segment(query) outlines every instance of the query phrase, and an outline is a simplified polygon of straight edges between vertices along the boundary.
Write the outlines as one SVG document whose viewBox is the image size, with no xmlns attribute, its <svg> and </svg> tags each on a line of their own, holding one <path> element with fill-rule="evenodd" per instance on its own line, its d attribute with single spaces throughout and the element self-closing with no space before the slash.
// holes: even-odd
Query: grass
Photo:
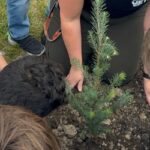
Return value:
<svg viewBox="0 0 150 150">
<path fill-rule="evenodd" d="M 0 51 L 4 51 L 5 53 L 5 57 L 7 60 L 9 62 L 17 58 L 18 56 L 23 55 L 23 51 L 17 46 L 11 46 L 8 44 L 7 37 L 8 26 L 7 23 L 7 15 L 6 8 L 7 10 L 6 4 L 6 0 L 0 0 Z M 30 2 L 29 14 L 30 22 L 30 34 L 34 36 L 35 37 L 40 40 L 40 38 L 41 32 L 43 28 L 43 24 L 45 19 L 45 9 L 48 3 L 48 0 L 41 0 L 43 1 L 38 0 L 34 0 Z"/>
</svg>

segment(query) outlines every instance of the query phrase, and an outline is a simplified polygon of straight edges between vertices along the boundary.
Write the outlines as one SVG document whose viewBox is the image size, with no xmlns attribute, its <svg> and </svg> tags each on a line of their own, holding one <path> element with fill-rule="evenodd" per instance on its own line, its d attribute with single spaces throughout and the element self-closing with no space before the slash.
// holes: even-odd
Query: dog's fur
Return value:
<svg viewBox="0 0 150 150">
<path fill-rule="evenodd" d="M 11 63 L 3 69 L 0 73 L 0 104 L 19 105 L 31 110 L 36 114 L 42 117 L 46 115 L 55 108 L 61 104 L 62 104 L 65 97 L 65 83 L 63 78 L 63 74 L 58 65 L 51 62 L 44 56 L 37 57 L 35 56 L 26 56 L 24 57 L 19 59 Z"/>
<path fill-rule="evenodd" d="M 0 150 L 60 150 L 60 146 L 58 141 L 55 136 L 52 132 L 47 125 L 47 122 L 43 119 L 33 114 L 29 111 L 28 111 L 23 108 L 15 107 L 17 106 L 0 105 Z"/>
</svg>

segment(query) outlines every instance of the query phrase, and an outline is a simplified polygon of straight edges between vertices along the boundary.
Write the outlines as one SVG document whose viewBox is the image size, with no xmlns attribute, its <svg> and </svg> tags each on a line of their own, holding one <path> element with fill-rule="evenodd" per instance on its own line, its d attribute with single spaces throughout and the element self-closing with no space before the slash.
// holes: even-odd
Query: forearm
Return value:
<svg viewBox="0 0 150 150">
<path fill-rule="evenodd" d="M 70 60 L 73 59 L 78 59 L 82 64 L 82 53 L 81 32 L 80 17 L 82 10 L 84 2 L 84 0 L 57 0 L 59 1 L 60 9 L 61 27 L 62 31 L 63 39 L 65 43 Z"/>
<path fill-rule="evenodd" d="M 80 18 L 75 19 L 71 20 L 67 20 L 61 16 L 61 27 L 62 31 L 63 39 L 65 43 L 70 60 L 75 59 L 79 60 L 79 61 L 82 65 L 82 48 L 81 31 Z"/>
</svg>

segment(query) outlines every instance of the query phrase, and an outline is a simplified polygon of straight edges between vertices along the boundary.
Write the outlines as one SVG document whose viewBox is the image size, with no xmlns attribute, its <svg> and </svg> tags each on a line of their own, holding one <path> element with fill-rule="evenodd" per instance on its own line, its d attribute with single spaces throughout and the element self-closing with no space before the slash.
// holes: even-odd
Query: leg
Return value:
<svg viewBox="0 0 150 150">
<path fill-rule="evenodd" d="M 62 36 L 59 37 L 59 38 L 52 42 L 50 41 L 46 41 L 46 52 L 49 59 L 57 62 L 61 64 L 63 68 L 66 75 L 67 75 L 68 72 L 70 67 L 69 62 L 69 58 L 63 41 Z M 50 38 L 60 27 L 60 22 L 59 9 L 57 8 L 54 9 L 54 14 L 51 20 L 48 31 L 49 35 Z"/>
<path fill-rule="evenodd" d="M 63 66 L 64 70 L 64 73 L 67 75 L 69 71 L 70 67 L 70 63 L 66 48 L 63 41 L 62 36 L 60 36 L 57 40 L 52 42 L 48 41 L 46 41 L 46 51 L 49 58 L 50 59 L 59 63 Z M 89 46 L 87 40 L 88 42 L 87 37 L 88 31 L 90 27 L 89 23 L 82 19 L 81 21 L 82 29 L 82 34 L 83 50 L 83 61 L 85 65 L 87 65 L 91 63 L 92 50 Z M 54 11 L 54 15 L 53 16 L 49 27 L 49 31 L 48 31 L 50 38 L 60 27 L 60 21 L 59 10 L 57 7 Z"/>
<path fill-rule="evenodd" d="M 139 64 L 139 60 L 141 53 L 141 48 L 143 36 L 143 25 L 144 17 L 146 6 L 143 6 L 142 8 L 133 14 L 129 16 L 121 18 L 122 19 L 111 19 L 110 22 L 110 27 L 108 31 L 108 34 L 110 38 L 114 41 L 119 52 L 119 56 L 113 57 L 111 61 L 111 66 L 107 74 L 108 79 L 109 78 L 115 73 L 123 71 L 125 72 L 127 76 L 127 80 L 125 81 L 128 81 L 132 79 L 136 72 Z"/>
<path fill-rule="evenodd" d="M 149 33 L 150 34 L 149 32 L 150 28 L 150 17 L 149 19 L 150 13 L 150 1 L 148 4 L 147 10 L 145 15 L 144 24 L 144 29 L 145 37 L 143 41 L 143 58 L 142 63 L 143 61 L 144 72 L 148 74 L 150 74 L 150 69 L 149 64 L 150 64 L 149 60 L 149 56 L 150 52 L 149 53 L 150 48 L 149 46 L 150 40 L 149 36 L 150 37 Z M 144 87 L 145 92 L 147 101 L 148 101 L 149 107 L 150 105 L 150 81 L 149 79 L 144 77 L 143 79 Z"/>
<path fill-rule="evenodd" d="M 28 36 L 29 32 L 29 21 L 27 13 L 28 13 L 29 1 L 30 0 L 7 0 L 7 6 L 8 22 L 9 31 L 10 33 L 12 38 L 16 40 L 20 40 Z"/>
<path fill-rule="evenodd" d="M 7 6 L 8 20 L 8 24 L 10 36 L 8 36 L 8 42 L 12 45 L 17 44 L 30 55 L 40 56 L 41 55 L 45 52 L 45 48 L 41 43 L 31 36 L 29 34 L 29 23 L 28 14 L 29 0 L 7 0 Z"/>
</svg>

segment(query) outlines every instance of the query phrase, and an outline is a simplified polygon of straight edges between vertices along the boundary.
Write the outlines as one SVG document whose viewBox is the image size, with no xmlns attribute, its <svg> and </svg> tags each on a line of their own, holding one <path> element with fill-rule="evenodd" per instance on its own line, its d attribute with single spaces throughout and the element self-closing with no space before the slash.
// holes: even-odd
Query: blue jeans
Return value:
<svg viewBox="0 0 150 150">
<path fill-rule="evenodd" d="M 16 40 L 20 40 L 28 36 L 29 32 L 29 27 L 30 25 L 28 15 L 29 0 L 7 0 L 7 10 L 8 20 L 8 24 L 9 32 L 12 38 Z"/>
</svg>

